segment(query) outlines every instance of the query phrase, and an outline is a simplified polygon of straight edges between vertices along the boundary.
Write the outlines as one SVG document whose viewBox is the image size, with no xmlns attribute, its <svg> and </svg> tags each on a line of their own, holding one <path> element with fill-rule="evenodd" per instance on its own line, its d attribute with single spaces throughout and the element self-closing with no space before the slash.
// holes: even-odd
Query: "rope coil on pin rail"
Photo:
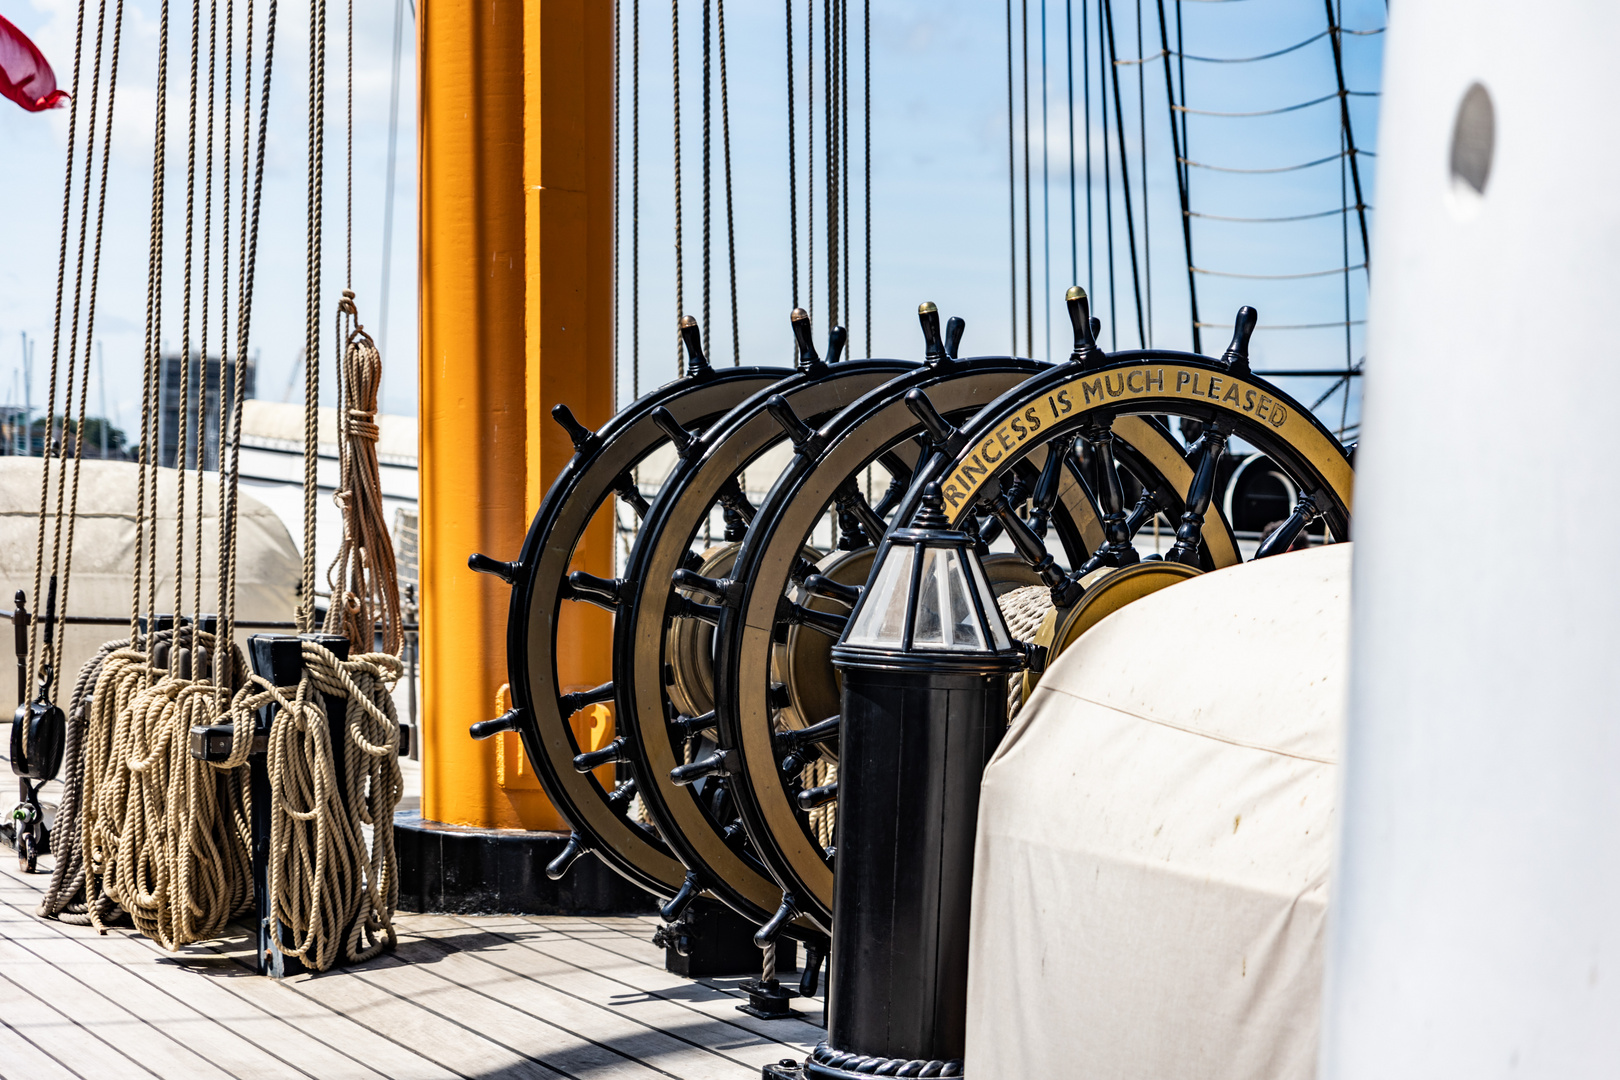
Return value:
<svg viewBox="0 0 1620 1080">
<path fill-rule="evenodd" d="M 356 642 L 368 640 L 380 625 L 382 652 L 398 657 L 404 644 L 395 558 L 384 514 L 376 445 L 379 434 L 376 418 L 383 361 L 373 339 L 360 323 L 352 289 L 345 289 L 339 307 L 336 336 L 339 343 L 338 425 L 341 481 L 333 497 L 343 512 L 345 527 L 339 552 L 328 572 L 331 597 L 324 629 Z"/>
<path fill-rule="evenodd" d="M 63 807 L 78 816 L 79 853 L 63 863 L 44 912 L 86 919 L 103 930 L 121 907 L 143 931 L 171 949 L 218 933 L 253 897 L 251 790 L 246 766 L 262 710 L 274 710 L 268 737 L 270 855 L 264 881 L 281 951 L 320 971 L 342 957 L 362 960 L 393 944 L 391 914 L 398 894 L 389 817 L 402 788 L 397 760 L 399 732 L 390 694 L 401 668 L 396 655 L 367 653 L 342 661 L 316 641 L 301 642 L 302 674 L 295 686 L 279 687 L 248 671 L 244 655 L 230 641 L 234 620 L 241 416 L 262 181 L 276 7 L 271 1 L 252 182 L 244 151 L 233 401 L 220 380 L 221 561 L 219 626 L 200 616 L 201 498 L 196 502 L 198 571 L 192 622 L 166 628 L 155 618 L 159 465 L 152 455 L 163 232 L 161 198 L 154 197 L 140 490 L 131 637 L 105 645 L 80 677 L 72 712 L 84 720 L 79 785 L 71 785 Z M 350 293 L 340 307 L 340 327 L 345 543 L 333 570 L 336 622 L 369 645 L 377 618 L 393 650 L 401 637 L 390 547 L 381 518 L 374 421 L 380 357 L 356 318 Z M 184 611 L 184 473 L 177 496 L 175 612 Z M 315 10 L 312 115 L 321 116 L 324 8 Z M 213 761 L 197 750 L 197 737 L 228 717 L 229 749 Z M 188 197 L 184 367 L 189 367 L 193 199 Z M 178 467 L 186 465 L 189 379 L 183 377 Z M 307 443 L 313 444 L 316 364 L 307 365 Z M 306 453 L 306 537 L 312 530 L 314 455 Z M 252 10 L 249 6 L 243 97 L 251 101 Z M 192 109 L 196 110 L 199 3 L 194 3 Z M 201 493 L 203 402 L 198 401 L 197 482 Z M 319 206 L 311 202 L 311 253 L 319 252 Z M 196 124 L 193 118 L 188 190 L 194 192 Z M 319 135 L 312 132 L 311 178 L 319 175 Z M 305 588 L 301 616 L 306 627 L 312 612 L 313 588 Z M 313 544 L 305 544 L 305 583 L 313 580 Z M 329 698 L 343 700 L 341 722 L 328 716 Z M 167 49 L 166 19 L 160 39 L 160 83 Z M 161 185 L 162 136 L 154 156 Z M 250 108 L 244 108 L 243 140 L 248 139 Z M 227 92 L 226 150 L 231 147 Z"/>
</svg>

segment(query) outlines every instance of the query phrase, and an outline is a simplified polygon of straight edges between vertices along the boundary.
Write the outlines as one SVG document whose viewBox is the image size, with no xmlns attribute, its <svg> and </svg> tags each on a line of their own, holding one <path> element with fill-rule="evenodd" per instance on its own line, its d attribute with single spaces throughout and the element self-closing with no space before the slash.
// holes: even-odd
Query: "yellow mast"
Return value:
<svg viewBox="0 0 1620 1080">
<path fill-rule="evenodd" d="M 418 9 L 420 232 L 420 344 L 423 817 L 434 822 L 486 828 L 559 829 L 565 825 L 541 792 L 512 732 L 479 744 L 467 737 L 468 724 L 497 715 L 496 691 L 506 680 L 506 630 L 509 590 L 496 579 L 469 571 L 465 558 L 474 550 L 515 559 L 532 513 L 573 449 L 548 412 L 564 401 L 587 426 L 598 427 L 612 412 L 612 9 L 584 0 L 530 0 L 521 7 L 484 0 L 421 0 Z M 611 619 L 583 604 L 566 613 L 559 661 L 567 692 L 610 678 Z M 576 567 L 603 576 L 613 574 L 611 520 L 605 513 L 584 540 Z"/>
</svg>

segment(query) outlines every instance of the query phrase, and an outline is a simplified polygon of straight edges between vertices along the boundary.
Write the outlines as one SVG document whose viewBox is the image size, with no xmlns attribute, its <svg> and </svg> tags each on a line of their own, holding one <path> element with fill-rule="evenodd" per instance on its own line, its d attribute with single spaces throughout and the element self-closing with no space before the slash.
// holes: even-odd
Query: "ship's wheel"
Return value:
<svg viewBox="0 0 1620 1080">
<path fill-rule="evenodd" d="M 782 630 L 784 602 L 820 608 L 827 624 L 839 629 L 870 568 L 872 548 L 863 546 L 806 569 L 794 554 L 816 522 L 832 507 L 840 510 L 872 464 L 927 448 L 914 483 L 960 453 L 966 437 L 957 425 L 1063 367 L 1010 358 L 956 359 L 957 319 L 942 348 L 932 304 L 921 312 L 930 363 L 871 392 L 814 433 L 801 425 L 798 452 L 768 496 L 733 562 L 733 584 L 707 583 L 709 593 L 725 593 L 715 652 L 716 745 L 710 756 L 734 776 L 733 801 L 754 847 L 784 889 L 783 908 L 830 927 L 834 847 L 828 820 L 837 785 L 815 783 L 818 763 L 836 762 L 838 689 L 827 654 L 830 638 L 799 643 Z M 1070 438 L 1033 446 L 1001 473 L 1018 513 L 1018 528 L 1055 540 L 1066 565 L 1081 566 L 1106 545 L 1107 500 L 1096 495 Z M 1121 417 L 1115 453 L 1137 505 L 1129 527 L 1138 529 L 1153 512 L 1181 513 L 1195 474 L 1179 441 L 1153 416 Z M 986 568 L 998 593 L 1044 581 L 1036 567 L 1011 553 L 987 556 Z M 1237 562 L 1237 544 L 1219 514 L 1202 523 L 1200 550 L 1211 567 Z M 998 517 L 964 518 L 966 526 L 988 543 L 1007 527 Z M 890 518 L 866 523 L 865 534 L 874 541 L 894 518 L 889 499 Z"/>
<path fill-rule="evenodd" d="M 780 908 L 781 891 L 735 821 L 733 784 L 723 768 L 704 769 L 707 725 L 680 710 L 697 705 L 689 644 L 693 622 L 714 625 L 721 608 L 675 589 L 680 580 L 714 581 L 701 573 L 703 537 L 718 514 L 728 541 L 740 540 L 757 514 L 737 477 L 786 436 L 775 415 L 785 408 L 808 417 L 828 417 L 855 399 L 917 365 L 911 361 L 872 359 L 839 361 L 844 335 L 836 330 L 824 360 L 813 349 L 807 316 L 794 312 L 800 369 L 744 402 L 701 433 L 679 430 L 665 418 L 680 459 L 649 509 L 619 581 L 595 583 L 574 574 L 575 588 L 617 597 L 614 643 L 615 699 L 619 736 L 612 748 L 614 759 L 630 766 L 642 804 L 654 827 L 686 866 L 681 889 L 664 910 L 665 918 L 676 920 L 692 898 L 708 892 L 754 922 L 767 923 Z M 796 935 L 817 936 L 817 927 L 802 921 L 788 930 Z M 676 660 L 689 670 L 676 678 Z M 813 621 L 817 614 L 803 608 L 805 618 Z"/>
<path fill-rule="evenodd" d="M 639 523 L 650 507 L 636 482 L 636 467 L 669 441 L 668 428 L 701 432 L 737 405 L 793 374 L 790 368 L 754 367 L 715 369 L 705 359 L 696 322 L 686 318 L 681 328 L 689 359 L 685 376 L 636 400 L 595 433 L 581 426 L 563 405 L 553 411 L 574 442 L 575 454 L 551 487 L 532 522 L 518 559 L 510 564 L 475 555 L 469 562 L 474 569 L 496 574 L 513 586 L 508 628 L 508 668 L 514 709 L 498 720 L 475 726 L 475 736 L 515 729 L 549 797 L 573 828 L 567 847 L 547 871 L 560 878 L 574 860 L 589 851 L 634 883 L 664 898 L 676 894 L 687 871 L 660 836 L 629 813 L 635 791 L 633 778 L 616 782 L 612 768 L 575 770 L 575 758 L 594 749 L 582 745 L 572 721 L 588 705 L 613 700 L 614 685 L 564 693 L 558 674 L 558 636 L 577 632 L 587 619 L 606 618 L 592 603 L 616 604 L 619 598 L 570 587 L 569 576 L 577 547 L 592 525 L 611 527 L 611 516 L 624 515 Z"/>
</svg>

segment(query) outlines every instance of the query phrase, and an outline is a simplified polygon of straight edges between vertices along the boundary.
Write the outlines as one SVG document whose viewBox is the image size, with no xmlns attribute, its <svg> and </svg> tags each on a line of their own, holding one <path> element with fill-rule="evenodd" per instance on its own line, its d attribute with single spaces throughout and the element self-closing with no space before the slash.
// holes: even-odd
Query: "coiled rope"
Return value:
<svg viewBox="0 0 1620 1080">
<path fill-rule="evenodd" d="M 343 512 L 344 532 L 340 551 L 327 573 L 332 596 L 325 622 L 325 632 L 342 635 L 357 644 L 368 644 L 380 629 L 383 652 L 398 657 L 404 646 L 397 570 L 383 505 L 376 445 L 379 433 L 376 421 L 382 361 L 374 341 L 359 322 L 353 292 L 345 288 L 339 307 L 337 338 L 340 344 L 338 398 L 340 481 L 334 499 Z"/>
<path fill-rule="evenodd" d="M 398 657 L 384 653 L 365 653 L 343 662 L 315 641 L 303 644 L 304 676 L 296 687 L 275 687 L 256 676 L 232 704 L 238 731 L 251 730 L 251 715 L 262 706 L 277 705 L 267 749 L 272 799 L 268 888 L 272 918 L 284 931 L 282 950 L 318 972 L 338 961 L 360 962 L 394 946 L 396 937 L 392 919 L 399 895 L 392 817 L 404 786 L 398 761 L 399 728 L 391 691 L 403 671 Z M 343 772 L 339 776 L 325 701 L 326 694 L 345 699 Z M 369 843 L 362 827 L 371 826 Z"/>
<path fill-rule="evenodd" d="M 174 678 L 143 650 L 121 647 L 105 656 L 92 701 L 84 757 L 80 836 L 86 896 L 104 895 L 129 915 L 139 931 L 171 949 L 219 935 L 230 920 L 250 905 L 253 895 L 250 864 L 250 814 L 247 758 L 252 746 L 253 718 L 231 707 L 236 726 L 230 757 L 224 762 L 202 762 L 190 756 L 190 728 L 219 722 L 217 700 L 209 680 Z M 245 680 L 247 663 L 234 644 L 228 651 L 227 676 L 233 683 Z M 171 653 L 177 664 L 194 637 L 191 627 L 175 631 Z M 105 933 L 104 909 L 100 903 L 89 908 L 90 922 Z M 199 633 L 194 641 L 211 654 L 216 646 L 213 634 Z"/>
<path fill-rule="evenodd" d="M 998 598 L 998 605 L 1013 640 L 1028 642 L 1034 641 L 1047 613 L 1052 610 L 1051 590 L 1043 584 L 1012 589 Z M 1009 723 L 1022 708 L 1023 671 L 1019 671 L 1008 678 L 1008 715 Z"/>
</svg>

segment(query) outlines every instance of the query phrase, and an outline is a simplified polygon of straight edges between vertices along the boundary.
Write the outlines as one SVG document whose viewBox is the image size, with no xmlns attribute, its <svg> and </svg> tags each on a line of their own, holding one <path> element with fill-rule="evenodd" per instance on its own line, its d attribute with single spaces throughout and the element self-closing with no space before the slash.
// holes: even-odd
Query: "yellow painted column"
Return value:
<svg viewBox="0 0 1620 1080">
<path fill-rule="evenodd" d="M 527 213 L 527 345 L 528 431 L 527 500 L 531 514 L 574 451 L 568 437 L 550 415 L 553 405 L 566 404 L 584 425 L 597 430 L 613 413 L 612 267 L 613 183 L 612 136 L 613 6 L 600 0 L 529 0 L 525 8 L 525 128 L 524 185 Z M 558 667 L 564 692 L 589 688 L 611 679 L 612 616 L 591 604 L 564 604 L 559 621 Z M 578 546 L 572 566 L 602 577 L 614 576 L 611 505 L 596 518 Z M 573 718 L 580 746 L 600 746 L 612 737 L 611 708 L 598 704 Z"/>
<path fill-rule="evenodd" d="M 468 724 L 496 715 L 496 694 L 506 679 L 505 636 L 509 591 L 499 580 L 471 573 L 465 561 L 473 550 L 513 559 L 526 532 L 526 423 L 524 313 L 523 82 L 523 10 L 501 0 L 418 0 L 418 66 L 420 342 L 420 546 L 424 818 L 457 826 L 550 827 L 549 806 L 508 796 L 498 783 L 500 746 L 469 739 Z"/>
<path fill-rule="evenodd" d="M 612 411 L 612 13 L 609 5 L 581 0 L 530 0 L 523 6 L 490 0 L 421 0 L 418 8 L 421 327 L 421 531 L 424 818 L 455 825 L 535 829 L 565 827 L 539 788 L 513 733 L 480 743 L 467 737 L 468 724 L 498 714 L 497 692 L 506 679 L 506 622 L 510 591 L 497 580 L 466 569 L 468 552 L 515 558 L 532 513 L 573 449 L 548 412 L 562 401 L 587 425 L 598 427 Z M 560 634 L 563 691 L 596 684 L 610 675 L 611 620 L 586 604 L 574 606 Z M 603 514 L 581 543 L 575 566 L 603 575 L 612 574 L 611 520 Z M 575 719 L 588 746 L 603 741 L 609 720 L 600 707 Z"/>
</svg>

